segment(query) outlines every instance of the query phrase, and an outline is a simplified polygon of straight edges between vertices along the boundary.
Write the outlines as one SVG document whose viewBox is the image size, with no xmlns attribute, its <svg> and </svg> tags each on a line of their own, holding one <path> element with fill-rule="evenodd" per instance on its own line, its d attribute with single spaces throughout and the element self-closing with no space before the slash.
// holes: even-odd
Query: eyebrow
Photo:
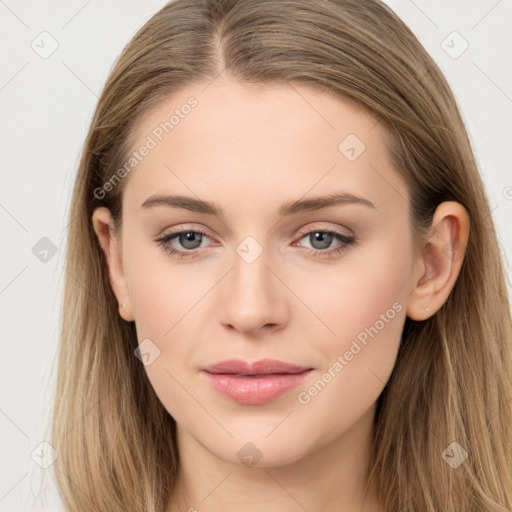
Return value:
<svg viewBox="0 0 512 512">
<path fill-rule="evenodd" d="M 375 205 L 367 199 L 350 193 L 343 192 L 324 196 L 318 196 L 308 199 L 297 200 L 288 202 L 279 207 L 278 214 L 283 217 L 305 212 L 321 210 L 330 207 L 338 205 L 359 204 L 375 209 Z M 218 206 L 213 203 L 190 197 L 178 195 L 153 195 L 142 204 L 141 209 L 145 209 L 163 205 L 176 208 L 180 208 L 199 213 L 223 217 L 223 210 Z"/>
</svg>

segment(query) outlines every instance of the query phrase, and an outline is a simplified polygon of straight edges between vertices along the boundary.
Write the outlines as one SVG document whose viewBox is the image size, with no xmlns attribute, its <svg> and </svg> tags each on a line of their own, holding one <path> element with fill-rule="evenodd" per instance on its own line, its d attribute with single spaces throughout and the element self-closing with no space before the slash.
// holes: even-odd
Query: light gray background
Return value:
<svg viewBox="0 0 512 512">
<path fill-rule="evenodd" d="M 30 455 L 49 436 L 49 415 L 54 389 L 64 266 L 64 249 L 69 202 L 80 151 L 100 91 L 115 59 L 140 26 L 165 4 L 166 0 L 141 2 L 133 0 L 81 0 L 48 2 L 0 0 L 0 50 L 1 162 L 0 217 L 2 240 L 2 264 L 0 268 L 0 302 L 2 337 L 0 416 L 1 448 L 0 511 L 62 510 L 53 482 L 53 466 L 43 470 Z M 509 127 L 512 116 L 511 32 L 512 0 L 449 1 L 445 0 L 387 0 L 389 4 L 413 30 L 445 73 L 454 91 L 467 124 L 491 203 L 510 284 L 512 245 L 512 147 Z M 56 254 L 43 263 L 34 253 L 33 248 L 45 236 L 56 246 Z M 39 36 L 46 30 L 58 44 L 56 51 L 45 60 L 30 45 L 42 52 L 51 48 L 50 36 Z M 39 485 L 43 476 L 47 491 L 39 494 Z M 458 57 L 465 44 L 470 46 Z"/>
</svg>

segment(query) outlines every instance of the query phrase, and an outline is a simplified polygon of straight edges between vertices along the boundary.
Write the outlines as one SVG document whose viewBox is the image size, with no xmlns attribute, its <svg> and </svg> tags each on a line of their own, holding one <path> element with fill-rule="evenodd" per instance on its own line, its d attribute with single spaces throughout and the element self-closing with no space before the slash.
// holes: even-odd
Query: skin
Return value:
<svg viewBox="0 0 512 512">
<path fill-rule="evenodd" d="M 436 312 L 447 299 L 459 272 L 463 257 L 449 258 L 446 253 L 457 241 L 457 252 L 466 246 L 469 229 L 468 213 L 459 203 L 447 202 L 438 206 L 421 254 L 414 253 L 408 215 L 408 191 L 389 161 L 384 128 L 375 119 L 349 102 L 304 85 L 245 86 L 222 76 L 212 82 L 185 87 L 148 112 L 137 126 L 134 148 L 140 147 L 155 128 L 193 95 L 199 103 L 128 175 L 123 194 L 123 222 L 120 236 L 115 237 L 108 209 L 99 207 L 91 218 L 109 268 L 110 280 L 125 321 L 135 321 L 139 342 L 149 337 L 161 354 L 144 368 L 161 402 L 177 422 L 181 468 L 176 492 L 170 498 L 165 512 L 194 509 L 201 511 L 297 511 L 302 510 L 381 511 L 375 489 L 364 490 L 373 417 L 377 400 L 393 369 L 406 316 L 420 322 Z M 203 367 L 232 357 L 251 361 L 270 358 L 315 368 L 303 384 L 265 405 L 241 405 L 217 393 L 199 371 Z M 366 327 L 372 326 L 394 305 L 399 309 L 307 405 L 298 401 L 298 392 L 305 391 L 327 371 Z M 373 202 L 375 209 L 359 204 L 345 204 L 283 217 L 278 214 L 279 206 L 289 201 L 327 195 L 335 192 L 349 192 Z M 141 204 L 152 195 L 173 193 L 209 201 L 224 209 L 223 217 L 163 205 L 142 209 Z M 201 252 L 196 258 L 168 255 L 154 239 L 177 229 L 207 231 L 198 249 L 188 249 L 176 238 L 168 244 L 177 250 Z M 311 254 L 314 249 L 325 252 L 344 245 L 334 236 L 326 248 L 308 234 L 328 229 L 357 238 L 340 253 L 327 256 Z M 352 132 L 365 144 L 365 150 L 352 162 L 337 147 Z M 250 264 L 235 251 L 246 236 L 251 236 L 264 251 Z M 262 456 L 254 466 L 244 465 L 236 454 L 250 441 Z"/>
</svg>

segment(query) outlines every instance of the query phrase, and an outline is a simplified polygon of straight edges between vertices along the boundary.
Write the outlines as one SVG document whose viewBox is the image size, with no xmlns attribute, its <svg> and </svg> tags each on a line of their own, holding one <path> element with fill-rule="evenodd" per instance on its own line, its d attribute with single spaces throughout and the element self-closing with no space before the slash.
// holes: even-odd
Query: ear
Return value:
<svg viewBox="0 0 512 512">
<path fill-rule="evenodd" d="M 93 212 L 92 219 L 94 229 L 98 238 L 108 266 L 109 280 L 114 293 L 119 303 L 119 311 L 122 318 L 127 321 L 133 321 L 134 318 L 126 281 L 122 264 L 122 258 L 120 242 L 115 235 L 113 223 L 109 209 L 105 207 L 99 207 Z"/>
<path fill-rule="evenodd" d="M 417 268 L 414 278 L 415 287 L 409 295 L 406 311 L 409 318 L 418 321 L 424 320 L 436 312 L 441 307 L 448 297 L 455 283 L 462 265 L 468 238 L 470 225 L 469 216 L 466 210 L 460 203 L 449 201 L 443 203 L 438 206 L 433 217 L 431 229 L 423 247 L 421 257 L 418 261 Z M 429 311 L 425 311 L 425 307 L 429 307 Z"/>
</svg>

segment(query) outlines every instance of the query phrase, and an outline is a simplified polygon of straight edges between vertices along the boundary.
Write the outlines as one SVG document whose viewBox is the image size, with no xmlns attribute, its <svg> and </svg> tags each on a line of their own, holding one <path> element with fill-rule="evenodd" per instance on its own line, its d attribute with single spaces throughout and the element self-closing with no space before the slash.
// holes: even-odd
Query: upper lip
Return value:
<svg viewBox="0 0 512 512">
<path fill-rule="evenodd" d="M 265 359 L 252 362 L 248 362 L 237 359 L 229 359 L 203 368 L 204 371 L 215 374 L 228 374 L 251 375 L 284 374 L 292 374 L 301 372 L 312 369 L 311 367 L 306 367 L 288 363 L 279 360 Z"/>
</svg>

